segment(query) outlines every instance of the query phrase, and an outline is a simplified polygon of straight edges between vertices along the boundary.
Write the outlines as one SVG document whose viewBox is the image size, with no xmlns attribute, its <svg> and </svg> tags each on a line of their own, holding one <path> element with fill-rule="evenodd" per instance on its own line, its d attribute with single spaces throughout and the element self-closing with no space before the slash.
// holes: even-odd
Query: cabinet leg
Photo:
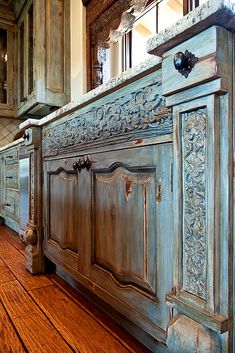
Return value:
<svg viewBox="0 0 235 353">
<path fill-rule="evenodd" d="M 169 325 L 167 335 L 167 346 L 172 353 L 195 353 L 199 352 L 204 353 L 221 353 L 221 343 L 218 335 L 214 332 L 206 328 L 202 325 L 187 317 L 183 315 L 179 315 L 172 320 Z"/>
<path fill-rule="evenodd" d="M 38 239 L 37 230 L 28 229 L 23 233 L 23 238 L 27 245 L 25 251 L 25 265 L 28 270 L 33 274 L 41 273 L 45 272 L 45 260 Z"/>
</svg>

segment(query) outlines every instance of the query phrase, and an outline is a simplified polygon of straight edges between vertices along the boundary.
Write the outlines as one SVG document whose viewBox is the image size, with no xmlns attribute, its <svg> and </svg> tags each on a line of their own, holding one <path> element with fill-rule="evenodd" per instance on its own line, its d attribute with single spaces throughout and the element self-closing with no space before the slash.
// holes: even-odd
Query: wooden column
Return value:
<svg viewBox="0 0 235 353">
<path fill-rule="evenodd" d="M 41 157 L 41 129 L 38 127 L 32 127 L 25 130 L 25 153 L 29 156 L 30 162 L 29 191 L 29 217 L 27 230 L 24 233 L 23 237 L 27 244 L 25 255 L 26 253 L 25 264 L 27 269 L 34 274 L 44 272 L 43 243 L 42 214 L 42 180 Z"/>
</svg>

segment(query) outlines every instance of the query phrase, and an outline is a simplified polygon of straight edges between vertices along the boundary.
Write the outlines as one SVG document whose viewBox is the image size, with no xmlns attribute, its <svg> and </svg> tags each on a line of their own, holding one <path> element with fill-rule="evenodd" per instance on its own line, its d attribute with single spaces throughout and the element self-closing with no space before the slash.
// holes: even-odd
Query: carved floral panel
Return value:
<svg viewBox="0 0 235 353">
<path fill-rule="evenodd" d="M 126 93 L 112 101 L 95 106 L 82 113 L 78 112 L 76 116 L 56 126 L 46 128 L 43 132 L 43 155 L 55 155 L 59 151 L 75 145 L 104 141 L 113 138 L 117 139 L 133 135 L 137 137 L 141 134 L 142 136 L 155 135 L 162 135 L 172 133 L 172 116 L 171 111 L 165 107 L 165 101 L 161 94 L 161 83 L 157 81 L 152 83 L 133 92 Z"/>
<path fill-rule="evenodd" d="M 206 141 L 207 125 L 207 120 L 206 109 L 198 109 L 198 110 L 182 114 L 182 154 L 183 186 L 183 285 L 185 290 L 206 300 L 207 286 L 207 196 L 207 145 Z"/>
</svg>

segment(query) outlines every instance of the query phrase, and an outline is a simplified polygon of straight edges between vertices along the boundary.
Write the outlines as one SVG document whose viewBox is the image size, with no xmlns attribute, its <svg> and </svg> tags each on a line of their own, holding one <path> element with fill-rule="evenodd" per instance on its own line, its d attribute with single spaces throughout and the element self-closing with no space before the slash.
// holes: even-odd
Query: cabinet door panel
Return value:
<svg viewBox="0 0 235 353">
<path fill-rule="evenodd" d="M 169 317 L 169 309 L 165 304 L 165 293 L 172 288 L 172 228 L 172 196 L 171 179 L 172 147 L 170 143 L 97 154 L 90 156 L 93 163 L 90 171 L 91 209 L 91 235 L 86 242 L 85 268 L 87 277 L 96 284 L 95 289 L 96 293 L 137 324 L 159 339 L 159 332 L 166 327 Z"/>
<path fill-rule="evenodd" d="M 18 222 L 19 220 L 19 192 L 16 190 L 11 190 L 5 189 L 4 202 L 3 206 L 4 208 L 4 214 L 8 217 Z"/>
<path fill-rule="evenodd" d="M 18 181 L 19 175 L 19 170 L 18 164 L 13 164 L 15 165 L 6 165 L 5 178 L 5 184 L 6 188 L 18 189 L 19 187 L 19 179 Z"/>
<path fill-rule="evenodd" d="M 151 207 L 155 204 L 156 186 L 155 169 L 131 168 L 117 165 L 114 170 L 94 171 L 94 190 L 92 206 L 94 214 L 93 265 L 98 266 L 108 271 L 119 281 L 124 284 L 130 284 L 138 286 L 154 295 L 156 283 L 156 269 L 150 272 L 149 269 L 156 256 L 156 251 L 150 251 L 149 246 L 156 248 L 154 220 L 155 214 L 155 207 Z"/>
<path fill-rule="evenodd" d="M 77 181 L 77 175 L 73 174 L 67 172 L 62 170 L 58 173 L 50 173 L 50 178 L 50 239 L 58 243 L 63 250 L 69 249 L 76 252 L 77 251 L 78 245 L 76 234 L 77 226 L 75 222 L 72 222 L 73 214 L 72 210 L 76 213 L 76 203 Z M 58 219 L 58 215 L 60 216 Z"/>
<path fill-rule="evenodd" d="M 82 197 L 82 193 L 84 180 L 83 176 L 74 171 L 72 167 L 72 162 L 68 164 L 66 160 L 60 160 L 62 161 L 51 162 L 46 165 L 46 179 L 45 188 L 49 191 L 44 194 L 48 196 L 45 201 L 46 209 L 45 215 L 46 223 L 46 232 L 45 247 L 46 255 L 59 264 L 67 266 L 78 272 L 80 264 L 79 257 L 81 246 L 79 239 L 80 239 L 80 233 L 83 227 L 82 223 L 83 215 L 82 207 L 83 202 Z"/>
</svg>

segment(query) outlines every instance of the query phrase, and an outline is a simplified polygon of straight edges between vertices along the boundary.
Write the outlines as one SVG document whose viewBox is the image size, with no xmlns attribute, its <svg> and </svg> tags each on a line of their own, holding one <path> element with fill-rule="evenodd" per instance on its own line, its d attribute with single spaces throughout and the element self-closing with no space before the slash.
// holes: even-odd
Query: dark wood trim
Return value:
<svg viewBox="0 0 235 353">
<path fill-rule="evenodd" d="M 193 0 L 183 0 L 183 16 L 185 16 L 190 10 L 190 6 L 189 6 L 192 1 Z"/>
<path fill-rule="evenodd" d="M 84 6 L 88 6 L 91 1 L 92 0 L 82 0 L 82 2 Z"/>
<path fill-rule="evenodd" d="M 132 31 L 130 31 L 124 35 L 122 41 L 122 45 L 123 65 L 122 70 L 124 71 L 132 67 Z"/>
</svg>

